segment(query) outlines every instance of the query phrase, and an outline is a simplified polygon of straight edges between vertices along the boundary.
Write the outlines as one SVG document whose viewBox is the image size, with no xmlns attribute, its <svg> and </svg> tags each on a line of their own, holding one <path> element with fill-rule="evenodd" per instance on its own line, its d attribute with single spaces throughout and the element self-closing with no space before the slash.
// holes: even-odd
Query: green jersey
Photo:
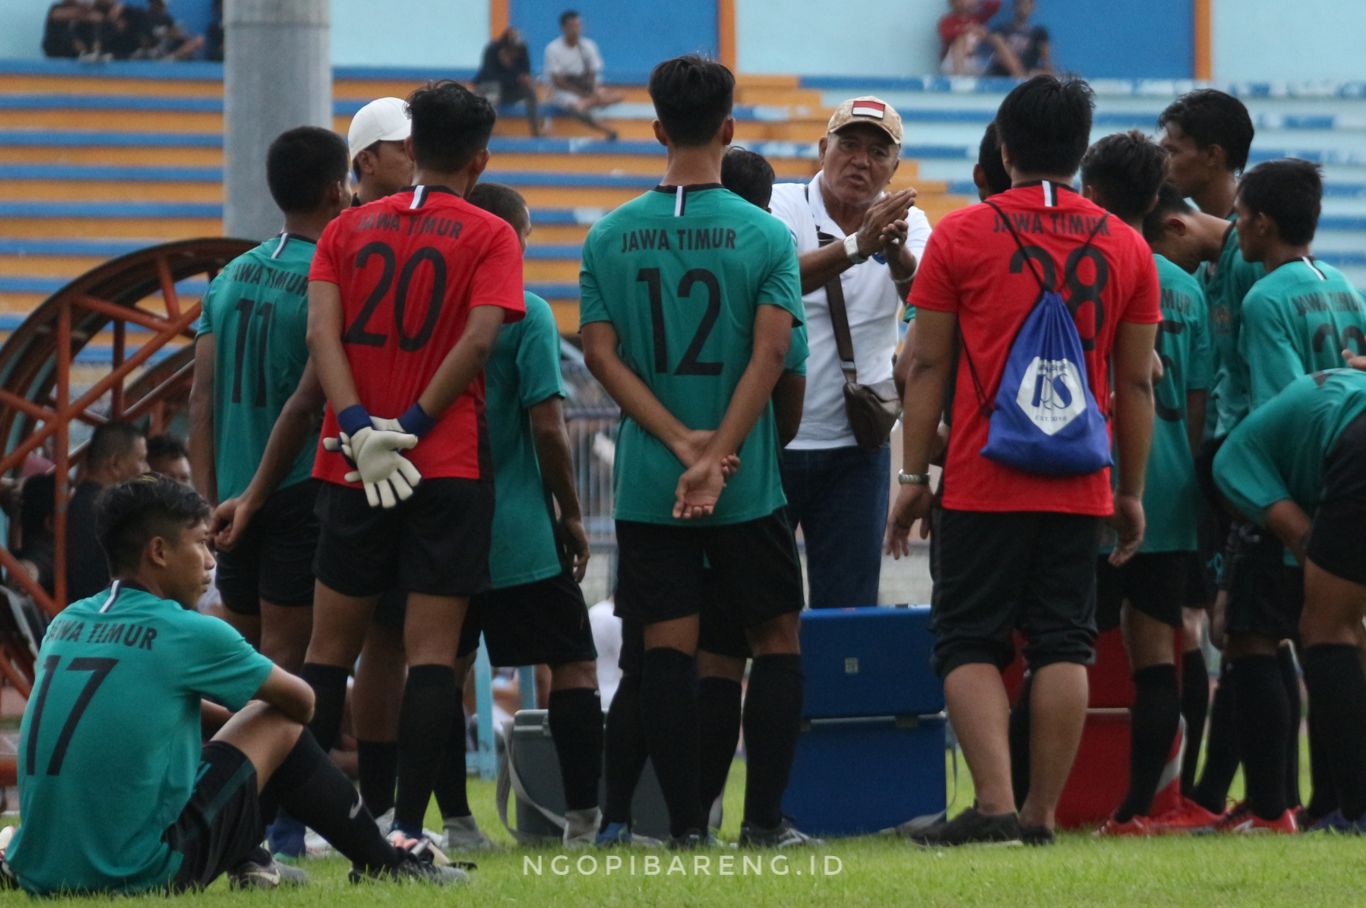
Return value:
<svg viewBox="0 0 1366 908">
<path fill-rule="evenodd" d="M 308 274 L 317 243 L 291 234 L 280 234 L 235 259 L 214 279 L 203 299 L 199 336 L 215 335 L 214 408 L 215 467 L 219 500 L 235 497 L 245 491 L 260 462 L 275 421 L 299 383 L 309 356 L 306 344 Z M 317 446 L 316 429 L 279 487 L 286 487 L 310 478 Z"/>
<path fill-rule="evenodd" d="M 1324 461 L 1346 427 L 1366 410 L 1366 373 L 1352 369 L 1335 369 L 1297 377 L 1272 400 L 1254 410 L 1225 441 L 1214 461 L 1214 477 L 1221 492 L 1245 518 L 1263 524 L 1266 509 L 1280 501 L 1290 499 L 1311 516 L 1316 511 L 1322 491 Z"/>
<path fill-rule="evenodd" d="M 495 470 L 495 506 L 489 562 L 491 587 L 496 589 L 525 584 L 555 576 L 561 570 L 552 523 L 552 505 L 543 483 L 529 416 L 529 409 L 549 399 L 564 397 L 559 360 L 559 336 L 551 306 L 537 295 L 525 291 L 526 316 L 523 320 L 501 326 L 496 344 L 485 365 L 487 421 L 490 451 Z"/>
<path fill-rule="evenodd" d="M 1248 412 L 1249 367 L 1238 350 L 1244 297 L 1255 282 L 1266 273 L 1261 263 L 1250 263 L 1243 258 L 1239 245 L 1235 217 L 1231 217 L 1222 252 L 1217 263 L 1205 267 L 1201 272 L 1210 313 L 1210 327 L 1218 373 L 1217 394 L 1213 397 L 1217 413 L 1214 433 L 1218 438 L 1226 435 Z"/>
<path fill-rule="evenodd" d="M 790 345 L 784 360 L 783 368 L 785 372 L 805 376 L 807 372 L 806 362 L 809 357 L 809 348 L 805 323 L 795 325 L 791 333 Z"/>
<path fill-rule="evenodd" d="M 19 732 L 18 767 L 22 823 L 7 856 L 24 888 L 35 895 L 60 891 L 137 892 L 168 884 L 182 859 L 162 838 L 190 799 L 201 757 L 200 699 L 210 699 L 236 711 L 258 692 L 273 666 L 224 621 L 190 611 L 139 588 L 116 582 L 109 590 L 70 605 L 49 625 L 38 655 L 34 692 L 25 710 Z"/>
<path fill-rule="evenodd" d="M 581 323 L 610 322 L 618 335 L 620 359 L 645 383 L 661 404 L 690 429 L 713 430 L 719 426 L 752 353 L 754 324 L 759 305 L 777 306 L 791 314 L 794 324 L 804 321 L 796 251 L 788 229 L 777 219 L 719 185 L 670 188 L 659 187 L 617 208 L 594 226 L 585 242 L 581 275 Z M 615 454 L 615 517 L 620 520 L 685 525 L 672 517 L 675 487 L 684 467 L 664 444 L 623 413 Z M 776 429 L 771 406 L 767 405 L 738 452 L 743 465 L 722 494 L 712 516 L 686 524 L 731 524 L 764 517 L 785 504 L 779 473 Z"/>
<path fill-rule="evenodd" d="M 1199 494 L 1187 427 L 1187 396 L 1190 392 L 1209 389 L 1212 379 L 1212 356 L 1206 301 L 1198 280 L 1159 254 L 1155 258 L 1161 291 L 1161 316 L 1156 347 L 1164 368 L 1162 380 L 1155 385 L 1155 416 L 1151 449 L 1146 471 L 1144 503 L 1148 524 L 1141 552 L 1195 551 L 1196 547 L 1196 517 Z"/>
<path fill-rule="evenodd" d="M 1243 327 L 1238 343 L 1243 360 L 1252 365 L 1249 402 L 1253 409 L 1267 402 L 1300 375 L 1340 366 L 1344 344 L 1366 353 L 1366 308 L 1359 293 L 1338 270 L 1317 260 L 1302 258 L 1283 264 L 1255 283 L 1243 302 Z"/>
</svg>

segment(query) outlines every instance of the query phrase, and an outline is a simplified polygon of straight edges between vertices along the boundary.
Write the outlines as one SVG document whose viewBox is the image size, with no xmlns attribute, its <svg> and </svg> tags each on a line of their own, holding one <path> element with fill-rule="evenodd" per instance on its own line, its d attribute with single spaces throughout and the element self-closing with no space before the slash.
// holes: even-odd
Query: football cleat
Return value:
<svg viewBox="0 0 1366 908">
<path fill-rule="evenodd" d="M 907 837 L 914 843 L 929 847 L 952 847 L 973 844 L 1019 845 L 1023 843 L 1021 828 L 1017 814 L 986 815 L 979 812 L 975 806 L 967 809 L 952 820 L 939 822 L 923 830 L 911 834 Z"/>
<path fill-rule="evenodd" d="M 1172 810 L 1149 817 L 1146 822 L 1154 832 L 1162 835 L 1209 831 L 1215 828 L 1222 819 L 1221 815 L 1213 813 L 1189 798 L 1182 798 L 1179 806 Z"/>
<path fill-rule="evenodd" d="M 1094 834 L 1098 837 L 1145 837 L 1159 834 L 1150 826 L 1149 818 L 1135 815 L 1128 820 L 1121 822 L 1112 814 Z"/>
<path fill-rule="evenodd" d="M 1219 826 L 1218 831 L 1222 833 L 1237 834 L 1254 834 L 1265 833 L 1292 834 L 1298 832 L 1293 812 L 1287 809 L 1279 817 L 1270 820 L 1261 818 L 1249 809 L 1235 817 L 1231 814 Z"/>
<path fill-rule="evenodd" d="M 265 848 L 258 848 L 254 855 L 227 873 L 229 888 L 235 890 L 270 890 L 303 886 L 308 882 L 308 875 L 300 869 L 283 864 L 273 858 Z"/>
<path fill-rule="evenodd" d="M 823 840 L 806 834 L 797 829 L 788 818 L 783 818 L 776 827 L 766 829 L 749 824 L 743 824 L 740 832 L 739 845 L 743 847 L 768 848 L 784 848 L 814 846 L 820 846 L 824 844 Z"/>
</svg>

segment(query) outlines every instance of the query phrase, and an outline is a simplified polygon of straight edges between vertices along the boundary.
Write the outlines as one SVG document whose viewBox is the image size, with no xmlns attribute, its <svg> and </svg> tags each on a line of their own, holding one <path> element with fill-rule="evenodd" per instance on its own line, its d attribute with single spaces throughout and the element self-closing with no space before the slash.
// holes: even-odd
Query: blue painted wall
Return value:
<svg viewBox="0 0 1366 908">
<path fill-rule="evenodd" d="M 1362 40 L 1366 33 L 1366 3 L 1335 0 L 1296 0 L 1292 5 L 1280 0 L 1215 0 L 1213 7 L 1213 76 L 1218 81 L 1317 80 L 1366 80 L 1366 67 L 1362 61 Z"/>
<path fill-rule="evenodd" d="M 715 4 L 709 0 L 696 0 L 673 4 L 639 3 L 626 0 L 510 0 L 509 18 L 512 24 L 521 30 L 531 50 L 533 69 L 539 73 L 543 66 L 544 47 L 559 34 L 558 17 L 565 9 L 575 9 L 583 16 L 584 34 L 597 43 L 604 58 L 607 82 L 620 75 L 644 75 L 659 61 L 694 51 L 715 56 L 719 51 Z"/>
<path fill-rule="evenodd" d="M 939 72 L 939 41 L 934 27 L 948 5 L 934 0 L 863 0 L 855 17 L 823 0 L 737 0 L 737 61 L 742 72 L 837 75 L 912 76 Z M 1051 31 L 1055 64 L 1090 77 L 1190 78 L 1193 65 L 1193 0 L 1039 0 L 1034 18 Z M 1010 2 L 995 21 L 1008 21 Z"/>
</svg>

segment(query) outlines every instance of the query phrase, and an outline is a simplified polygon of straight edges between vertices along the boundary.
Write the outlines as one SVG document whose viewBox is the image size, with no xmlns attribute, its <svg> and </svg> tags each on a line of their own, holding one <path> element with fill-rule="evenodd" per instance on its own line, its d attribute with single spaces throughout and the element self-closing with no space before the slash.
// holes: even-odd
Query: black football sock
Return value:
<svg viewBox="0 0 1366 908">
<path fill-rule="evenodd" d="M 1317 712 L 1313 706 L 1313 697 L 1311 692 L 1307 719 L 1311 781 L 1311 799 L 1305 810 L 1311 820 L 1321 819 L 1341 807 L 1335 769 L 1332 765 L 1332 751 L 1320 718 L 1321 709 Z M 1309 688 L 1309 650 L 1304 655 L 1305 688 Z"/>
<path fill-rule="evenodd" d="M 1196 649 L 1184 653 L 1182 657 L 1181 686 L 1181 712 L 1186 724 L 1185 733 L 1186 737 L 1181 772 L 1181 791 L 1184 796 L 1190 797 L 1194 795 L 1197 769 L 1209 706 L 1209 694 L 1210 690 L 1208 670 L 1203 651 Z"/>
<path fill-rule="evenodd" d="M 1180 705 L 1175 666 L 1161 663 L 1133 673 L 1136 695 L 1131 711 L 1130 778 L 1128 793 L 1115 814 L 1116 821 L 1125 822 L 1135 816 L 1147 816 L 1159 781 L 1171 751 L 1173 740 L 1179 727 Z"/>
<path fill-rule="evenodd" d="M 1220 679 L 1213 697 L 1209 713 L 1209 723 L 1204 766 L 1193 799 L 1208 811 L 1220 815 L 1226 810 L 1228 791 L 1238 767 L 1239 759 L 1234 721 L 1234 667 L 1231 659 L 1224 657 L 1221 669 Z"/>
<path fill-rule="evenodd" d="M 603 717 L 599 692 L 591 687 L 551 691 L 549 696 L 548 723 L 558 758 L 568 810 L 585 810 L 598 806 L 603 750 Z"/>
<path fill-rule="evenodd" d="M 390 867 L 397 863 L 397 854 L 385 839 L 351 782 L 326 755 L 309 731 L 305 728 L 294 747 L 269 779 L 262 792 L 262 801 L 280 805 L 292 816 L 318 832 L 343 855 L 362 868 Z"/>
<path fill-rule="evenodd" d="M 413 839 L 421 836 L 424 818 L 435 783 L 446 757 L 447 746 L 455 716 L 460 707 L 456 700 L 457 687 L 454 668 L 445 665 L 428 664 L 410 666 L 403 696 L 399 719 L 399 758 L 394 826 Z"/>
<path fill-rule="evenodd" d="M 1248 805 L 1256 816 L 1266 820 L 1278 819 L 1286 810 L 1284 781 L 1285 739 L 1289 722 L 1289 708 L 1276 656 L 1252 655 L 1238 658 L 1232 675 L 1235 697 L 1235 721 L 1238 751 L 1242 759 Z"/>
<path fill-rule="evenodd" d="M 357 739 L 357 752 L 359 786 L 362 798 L 373 815 L 379 816 L 393 808 L 397 769 L 397 741 L 374 741 Z"/>
<path fill-rule="evenodd" d="M 467 795 L 466 726 L 463 704 L 463 687 L 457 687 L 455 692 L 456 708 L 441 768 L 434 783 L 433 792 L 443 819 L 471 816 Z"/>
<path fill-rule="evenodd" d="M 330 753 L 339 737 L 347 690 L 347 682 L 350 672 L 349 668 L 315 663 L 304 663 L 299 676 L 308 683 L 315 695 L 314 715 L 309 728 L 319 747 L 326 753 Z"/>
<path fill-rule="evenodd" d="M 1285 746 L 1285 799 L 1287 806 L 1292 809 L 1301 806 L 1300 783 L 1300 733 L 1303 716 L 1303 708 L 1299 675 L 1292 647 L 1283 644 L 1278 650 L 1277 657 L 1288 705 L 1288 722 Z"/>
<path fill-rule="evenodd" d="M 1008 727 L 1012 782 L 1017 809 L 1022 807 L 1028 794 L 1030 782 L 1030 709 L 1031 677 L 1026 675 L 1016 700 L 1011 709 Z"/>
<path fill-rule="evenodd" d="M 746 779 L 744 822 L 749 825 L 769 830 L 782 822 L 781 801 L 787 785 L 800 727 L 803 696 L 803 679 L 800 654 L 772 654 L 754 657 L 743 712 L 743 721 L 749 769 Z"/>
<path fill-rule="evenodd" d="M 1342 812 L 1349 821 L 1357 821 L 1366 811 L 1366 675 L 1361 666 L 1359 650 L 1353 645 L 1326 644 L 1306 648 L 1304 655 L 1304 672 L 1315 730 L 1322 730 L 1325 741 L 1325 754 L 1337 788 Z"/>
<path fill-rule="evenodd" d="M 643 657 L 640 696 L 640 708 L 645 741 L 669 811 L 671 834 L 676 837 L 701 828 L 699 799 L 696 677 L 692 657 L 676 649 L 657 647 L 646 650 Z"/>
<path fill-rule="evenodd" d="M 736 752 L 741 724 L 741 684 L 733 679 L 719 677 L 704 677 L 699 680 L 699 737 L 701 809 L 708 814 L 714 802 L 723 793 L 728 774 Z"/>
<path fill-rule="evenodd" d="M 605 795 L 603 809 L 603 824 L 631 822 L 631 806 L 634 792 L 648 755 L 645 745 L 640 708 L 640 674 L 622 674 L 608 710 L 605 731 Z"/>
</svg>

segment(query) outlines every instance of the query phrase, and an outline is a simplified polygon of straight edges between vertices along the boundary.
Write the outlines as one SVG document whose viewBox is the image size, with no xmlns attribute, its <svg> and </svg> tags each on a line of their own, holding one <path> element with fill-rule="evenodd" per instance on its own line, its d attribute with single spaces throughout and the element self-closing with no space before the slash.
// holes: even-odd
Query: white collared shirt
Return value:
<svg viewBox="0 0 1366 908">
<path fill-rule="evenodd" d="M 828 449 L 856 445 L 844 407 L 842 375 L 824 287 L 804 295 L 809 353 L 803 415 L 799 433 L 787 447 L 794 449 Z M 841 276 L 859 383 L 872 384 L 892 378 L 892 360 L 898 339 L 898 324 L 904 301 L 892 281 L 888 266 L 874 257 L 849 268 Z M 775 184 L 769 210 L 788 227 L 800 256 L 818 249 L 817 228 L 841 241 L 847 235 L 827 212 L 820 186 L 820 172 L 808 184 L 784 183 Z M 909 231 L 906 247 L 920 260 L 932 229 L 921 209 L 911 207 L 908 217 Z"/>
</svg>

